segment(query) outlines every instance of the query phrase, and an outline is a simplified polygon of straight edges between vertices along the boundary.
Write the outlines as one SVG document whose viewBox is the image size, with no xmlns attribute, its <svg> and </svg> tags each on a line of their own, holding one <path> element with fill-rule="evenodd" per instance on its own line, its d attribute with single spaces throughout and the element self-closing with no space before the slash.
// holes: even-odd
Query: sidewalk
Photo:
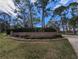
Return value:
<svg viewBox="0 0 79 59">
<path fill-rule="evenodd" d="M 68 39 L 75 51 L 78 56 L 78 36 L 76 35 L 61 35 Z"/>
</svg>

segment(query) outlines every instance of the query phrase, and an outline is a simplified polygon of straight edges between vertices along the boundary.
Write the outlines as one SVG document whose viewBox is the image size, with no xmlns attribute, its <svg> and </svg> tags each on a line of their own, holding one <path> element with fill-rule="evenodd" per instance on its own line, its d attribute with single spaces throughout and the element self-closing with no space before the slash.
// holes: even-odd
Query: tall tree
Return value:
<svg viewBox="0 0 79 59">
<path fill-rule="evenodd" d="M 35 4 L 37 8 L 42 10 L 42 28 L 45 28 L 45 17 L 46 7 L 49 1 L 50 0 L 37 0 L 37 2 Z"/>
<path fill-rule="evenodd" d="M 21 15 L 23 19 L 24 25 L 27 18 L 29 19 L 29 25 L 30 23 L 29 27 L 32 28 L 33 26 L 32 20 L 33 22 L 32 16 L 32 12 L 33 6 L 30 0 L 15 0 L 14 2 L 17 7 L 18 5 L 18 7 L 20 11 L 19 12 L 23 15 Z"/>
<path fill-rule="evenodd" d="M 5 30 L 10 29 L 10 25 L 11 21 L 10 22 L 11 18 L 9 14 L 8 16 L 8 14 L 4 12 L 0 12 L 0 28 L 1 30 L 0 31 L 7 31 Z"/>
<path fill-rule="evenodd" d="M 57 15 L 61 16 L 61 21 L 63 30 L 64 32 L 64 15 L 61 13 L 65 12 L 63 11 L 67 9 L 66 8 L 65 6 L 61 6 L 59 7 L 54 10 L 54 14 Z"/>
<path fill-rule="evenodd" d="M 72 17 L 69 22 L 69 23 L 73 29 L 73 32 L 75 35 L 76 31 L 77 27 L 78 29 L 78 3 L 76 2 L 72 2 L 74 3 L 69 4 L 68 8 L 72 9 L 71 10 L 71 13 Z"/>
<path fill-rule="evenodd" d="M 76 16 L 77 17 L 72 17 L 70 21 L 69 22 L 70 27 L 71 26 L 73 30 L 73 34 L 76 34 L 76 30 L 78 27 L 78 22 L 77 24 L 78 20 L 78 17 Z"/>
</svg>

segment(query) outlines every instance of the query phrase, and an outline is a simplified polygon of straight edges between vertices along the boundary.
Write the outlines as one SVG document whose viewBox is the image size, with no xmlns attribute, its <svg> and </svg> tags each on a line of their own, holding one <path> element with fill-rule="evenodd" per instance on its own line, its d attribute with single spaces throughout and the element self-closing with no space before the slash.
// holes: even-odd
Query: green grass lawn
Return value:
<svg viewBox="0 0 79 59">
<path fill-rule="evenodd" d="M 77 59 L 77 57 L 73 49 L 72 48 L 72 47 L 68 41 L 69 40 L 63 39 L 65 40 L 54 40 L 47 42 L 42 43 L 44 42 L 37 43 L 31 42 L 22 41 L 18 41 L 10 39 L 9 38 L 8 40 L 9 36 L 7 36 L 4 34 L 0 34 L 0 59 Z"/>
</svg>

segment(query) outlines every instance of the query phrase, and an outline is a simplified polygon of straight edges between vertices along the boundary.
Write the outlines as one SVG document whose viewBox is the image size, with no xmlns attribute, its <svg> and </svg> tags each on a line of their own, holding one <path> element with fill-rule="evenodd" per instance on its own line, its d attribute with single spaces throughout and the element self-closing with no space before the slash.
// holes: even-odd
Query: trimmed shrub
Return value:
<svg viewBox="0 0 79 59">
<path fill-rule="evenodd" d="M 56 30 L 52 28 L 42 28 L 44 29 L 40 28 L 18 28 L 14 29 L 7 29 L 7 32 L 5 33 L 10 34 L 11 30 L 13 32 L 42 32 L 43 29 L 43 32 L 56 32 Z"/>
<path fill-rule="evenodd" d="M 7 35 L 10 35 L 10 31 L 11 33 L 10 29 L 7 29 L 6 32 Z"/>
</svg>

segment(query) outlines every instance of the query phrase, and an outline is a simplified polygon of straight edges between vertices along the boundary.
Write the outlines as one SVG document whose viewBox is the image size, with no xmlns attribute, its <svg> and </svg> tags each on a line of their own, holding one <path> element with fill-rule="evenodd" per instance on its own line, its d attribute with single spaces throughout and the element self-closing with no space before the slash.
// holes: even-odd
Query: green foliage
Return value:
<svg viewBox="0 0 79 59">
<path fill-rule="evenodd" d="M 48 17 L 49 14 L 52 14 L 54 12 L 54 15 L 59 15 L 60 17 L 65 16 L 63 17 L 62 21 L 66 26 L 68 20 L 66 19 L 66 13 L 64 14 L 61 13 L 69 9 L 70 7 L 72 11 L 71 13 L 74 14 L 76 11 L 75 10 L 77 10 L 75 7 L 77 7 L 78 4 L 77 2 L 70 3 L 69 6 L 66 7 L 66 6 L 64 6 L 62 5 L 54 10 L 52 10 L 52 8 L 48 8 L 47 10 L 46 7 L 49 3 L 54 2 L 55 3 L 59 2 L 59 0 L 37 0 L 34 4 L 37 9 L 38 10 L 40 11 L 40 9 L 42 10 L 42 15 L 41 15 L 42 16 L 42 20 L 40 20 L 40 18 L 33 18 L 32 15 L 35 15 L 36 16 L 37 15 L 36 12 L 34 12 L 34 10 L 32 10 L 33 8 L 32 7 L 34 6 L 32 4 L 30 0 L 23 0 L 23 3 L 25 3 L 25 8 L 29 9 L 29 12 L 30 12 L 30 19 L 28 17 L 29 21 L 28 22 L 33 25 L 33 24 L 38 24 L 39 22 L 42 22 L 42 28 L 44 26 L 45 27 L 45 17 Z M 23 8 L 20 9 L 21 10 L 20 13 L 23 13 L 25 10 L 23 10 Z M 73 21 L 75 21 L 75 20 L 70 20 L 70 23 L 73 24 Z M 15 0 L 18 4 L 21 0 Z M 21 18 L 22 19 L 22 17 L 20 16 L 18 18 Z M 53 11 L 50 13 L 50 11 Z M 29 15 L 29 13 L 27 13 Z M 74 16 L 74 15 L 73 15 Z M 74 17 L 73 17 L 74 18 Z"/>
<path fill-rule="evenodd" d="M 66 7 L 65 6 L 61 6 L 59 7 L 54 10 L 54 14 L 56 14 L 61 15 L 61 14 L 65 9 L 66 11 Z"/>
<path fill-rule="evenodd" d="M 43 28 L 43 29 L 38 27 L 36 28 L 26 28 L 19 27 L 12 29 L 8 29 L 7 32 L 8 33 L 12 32 L 10 31 L 17 32 L 42 32 L 40 31 L 44 30 L 44 32 L 55 32 L 57 31 L 53 28 Z"/>
<path fill-rule="evenodd" d="M 78 5 L 78 3 L 76 2 L 72 2 L 74 3 L 70 3 L 68 7 L 73 7 Z"/>
<path fill-rule="evenodd" d="M 72 18 L 71 19 L 69 22 L 69 24 L 73 27 L 77 27 L 78 25 L 78 17 L 77 16 Z"/>
<path fill-rule="evenodd" d="M 67 7 L 71 8 L 72 12 L 71 13 L 73 17 L 76 15 L 74 14 L 75 12 L 78 17 L 78 3 L 76 2 L 73 3 L 72 3 Z"/>
<path fill-rule="evenodd" d="M 42 21 L 38 18 L 33 18 L 33 23 L 35 24 L 40 22 Z"/>
<path fill-rule="evenodd" d="M 69 25 L 75 28 L 77 28 L 78 24 L 78 14 L 75 15 L 74 13 L 78 13 L 78 3 L 76 2 L 71 3 L 68 7 L 69 8 L 71 8 L 72 13 L 71 11 L 72 17 L 69 22 Z"/>
<path fill-rule="evenodd" d="M 49 0 L 41 0 L 42 4 L 42 6 L 44 9 L 47 5 Z"/>
<path fill-rule="evenodd" d="M 15 2 L 19 3 L 21 1 L 19 0 L 15 0 Z"/>
</svg>

